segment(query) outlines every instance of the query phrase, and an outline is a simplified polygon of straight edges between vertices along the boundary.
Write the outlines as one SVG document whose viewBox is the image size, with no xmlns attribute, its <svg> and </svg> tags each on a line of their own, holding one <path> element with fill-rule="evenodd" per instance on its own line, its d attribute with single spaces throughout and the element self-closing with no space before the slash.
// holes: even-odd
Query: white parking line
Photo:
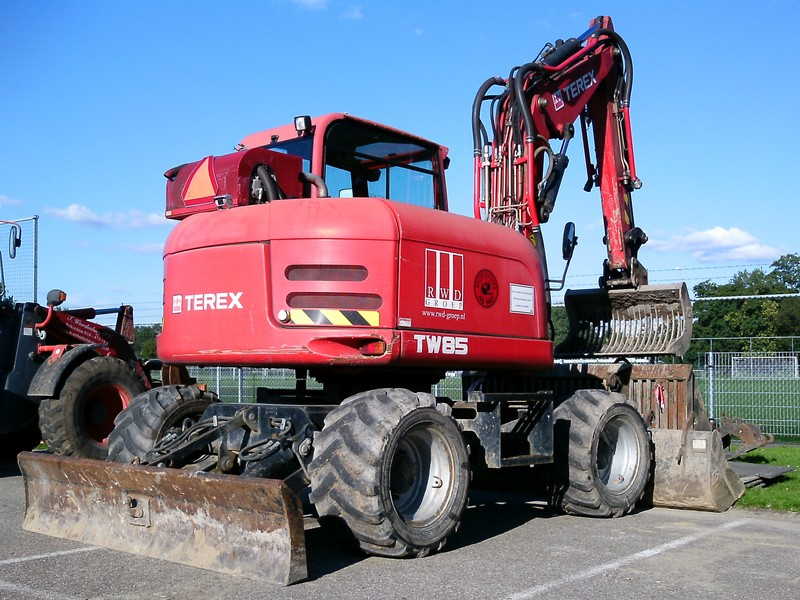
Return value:
<svg viewBox="0 0 800 600">
<path fill-rule="evenodd" d="M 741 519 L 723 524 L 718 527 L 700 532 L 618 559 L 560 579 L 544 583 L 526 590 L 518 592 L 510 596 L 510 600 L 525 600 L 567 585 L 618 569 L 623 566 L 684 546 L 724 530 L 736 528 L 747 523 L 750 519 Z"/>
<path fill-rule="evenodd" d="M 68 555 L 94 551 L 102 549 L 98 547 L 90 546 L 92 547 L 83 547 L 70 550 L 58 551 L 45 554 L 36 555 L 0 560 L 0 566 L 20 563 L 24 562 Z"/>
<path fill-rule="evenodd" d="M 17 596 L 22 595 L 39 600 L 76 600 L 76 596 L 70 596 L 47 591 L 37 588 L 32 588 L 27 586 L 23 586 L 9 582 L 0 580 L 0 592 L 4 592 L 13 593 Z"/>
<path fill-rule="evenodd" d="M 8 581 L 0 580 L 0 598 L 4 597 L 2 592 L 12 593 L 18 596 L 22 595 L 40 600 L 76 600 L 76 597 L 46 590 L 21 585 Z M 31 561 L 82 553 L 90 552 L 102 549 L 97 547 L 83 547 L 70 550 L 59 551 L 43 554 L 20 557 L 0 560 L 0 566 L 16 564 Z"/>
</svg>

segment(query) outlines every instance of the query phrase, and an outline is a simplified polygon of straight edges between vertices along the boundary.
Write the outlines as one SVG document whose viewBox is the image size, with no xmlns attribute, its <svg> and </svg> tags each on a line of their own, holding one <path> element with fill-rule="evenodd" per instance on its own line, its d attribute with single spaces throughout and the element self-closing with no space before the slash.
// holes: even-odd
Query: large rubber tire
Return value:
<svg viewBox="0 0 800 600">
<path fill-rule="evenodd" d="M 327 416 L 322 430 L 314 439 L 314 457 L 310 465 L 311 487 L 310 499 L 314 504 L 323 525 L 332 524 L 344 528 L 365 552 L 380 556 L 422 556 L 442 548 L 448 538 L 457 528 L 467 501 L 470 473 L 467 449 L 462 434 L 447 405 L 437 405 L 433 395 L 400 389 L 381 389 L 355 394 Z"/>
<path fill-rule="evenodd" d="M 106 441 L 114 426 L 114 419 L 130 403 L 133 398 L 145 390 L 145 383 L 120 359 L 99 355 L 81 363 L 68 376 L 57 397 L 42 400 L 39 407 L 39 425 L 43 440 L 52 452 L 68 456 L 76 456 L 104 460 L 107 454 Z"/>
<path fill-rule="evenodd" d="M 216 394 L 202 390 L 194 385 L 170 385 L 151 389 L 134 398 L 128 407 L 117 416 L 114 429 L 108 437 L 108 461 L 130 463 L 137 459 L 142 460 L 169 431 L 177 429 L 184 429 L 198 421 L 210 404 L 219 401 Z"/>
<path fill-rule="evenodd" d="M 644 420 L 634 407 L 626 403 L 624 395 L 598 390 L 579 390 L 554 410 L 554 441 L 556 476 L 551 496 L 551 503 L 568 514 L 596 517 L 617 517 L 629 513 L 641 498 L 649 477 L 651 461 L 650 441 Z"/>
</svg>

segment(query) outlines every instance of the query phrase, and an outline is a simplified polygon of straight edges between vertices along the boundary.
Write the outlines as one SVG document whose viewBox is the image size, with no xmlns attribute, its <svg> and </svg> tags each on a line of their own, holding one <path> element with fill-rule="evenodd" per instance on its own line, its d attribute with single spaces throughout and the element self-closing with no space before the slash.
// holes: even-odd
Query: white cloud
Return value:
<svg viewBox="0 0 800 600">
<path fill-rule="evenodd" d="M 698 262 L 711 263 L 717 263 L 733 261 L 748 261 L 761 262 L 775 260 L 783 253 L 780 249 L 760 243 L 757 238 L 748 232 L 736 227 L 726 228 L 718 226 L 702 231 L 691 230 L 659 239 L 651 239 L 647 247 L 660 252 L 674 252 L 679 251 L 690 252 Z"/>
<path fill-rule="evenodd" d="M 155 213 L 146 213 L 136 210 L 131 210 L 123 215 L 121 214 L 115 217 L 120 220 L 121 227 L 142 228 L 163 225 L 169 223 L 163 215 Z"/>
<path fill-rule="evenodd" d="M 354 5 L 349 7 L 346 11 L 342 13 L 341 18 L 351 20 L 362 20 L 364 17 L 361 6 L 359 5 Z"/>
<path fill-rule="evenodd" d="M 302 8 L 317 10 L 325 9 L 328 0 L 293 0 L 294 4 Z"/>
<path fill-rule="evenodd" d="M 603 229 L 603 221 L 602 217 L 599 217 L 590 223 L 582 226 L 583 231 L 595 231 Z"/>
<path fill-rule="evenodd" d="M 89 208 L 80 204 L 74 203 L 65 208 L 48 208 L 44 211 L 52 217 L 63 220 L 70 221 L 98 228 L 121 229 L 131 228 L 136 229 L 165 225 L 169 223 L 163 215 L 152 213 L 146 213 L 136 210 L 132 210 L 122 213 L 108 213 L 101 215 L 96 214 Z"/>
<path fill-rule="evenodd" d="M 0 194 L 0 207 L 4 206 L 21 206 L 25 203 L 23 201 L 16 199 Z"/>
<path fill-rule="evenodd" d="M 152 243 L 147 243 L 128 245 L 123 246 L 124 249 L 137 254 L 152 254 L 161 255 L 163 251 L 164 243 L 154 242 Z"/>
<path fill-rule="evenodd" d="M 111 225 L 111 219 L 109 214 L 103 217 L 97 215 L 87 207 L 74 203 L 63 209 L 53 208 L 46 208 L 44 212 L 58 219 L 81 223 L 93 226 L 106 227 Z"/>
</svg>

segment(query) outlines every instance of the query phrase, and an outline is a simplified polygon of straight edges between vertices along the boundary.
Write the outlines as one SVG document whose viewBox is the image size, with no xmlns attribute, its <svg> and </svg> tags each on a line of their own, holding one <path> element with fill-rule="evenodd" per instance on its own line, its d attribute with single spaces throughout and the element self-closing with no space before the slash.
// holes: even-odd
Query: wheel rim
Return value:
<svg viewBox="0 0 800 600">
<path fill-rule="evenodd" d="M 613 493 L 623 493 L 635 480 L 635 476 L 638 468 L 640 451 L 635 428 L 629 420 L 621 416 L 616 416 L 609 420 L 601 432 L 598 442 L 597 461 L 596 465 L 598 476 L 607 489 Z"/>
<path fill-rule="evenodd" d="M 83 428 L 88 438 L 93 442 L 100 445 L 106 444 L 107 438 L 114 427 L 114 420 L 119 413 L 129 405 L 131 397 L 122 387 L 112 384 L 104 384 L 93 388 L 87 395 L 84 401 L 82 416 Z"/>
<path fill-rule="evenodd" d="M 398 443 L 391 463 L 390 478 L 391 497 L 396 511 L 407 525 L 419 527 L 424 526 L 436 520 L 442 513 L 448 504 L 453 488 L 455 458 L 451 449 L 442 435 L 426 425 L 418 425 L 408 431 Z"/>
</svg>

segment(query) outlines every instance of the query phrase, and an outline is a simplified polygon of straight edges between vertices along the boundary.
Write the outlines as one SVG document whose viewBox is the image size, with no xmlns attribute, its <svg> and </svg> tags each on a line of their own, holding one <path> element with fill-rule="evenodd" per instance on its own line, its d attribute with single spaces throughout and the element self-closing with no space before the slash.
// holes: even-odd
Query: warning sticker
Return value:
<svg viewBox="0 0 800 600">
<path fill-rule="evenodd" d="M 511 283 L 510 286 L 510 313 L 529 314 L 534 315 L 534 288 L 530 286 Z"/>
</svg>

